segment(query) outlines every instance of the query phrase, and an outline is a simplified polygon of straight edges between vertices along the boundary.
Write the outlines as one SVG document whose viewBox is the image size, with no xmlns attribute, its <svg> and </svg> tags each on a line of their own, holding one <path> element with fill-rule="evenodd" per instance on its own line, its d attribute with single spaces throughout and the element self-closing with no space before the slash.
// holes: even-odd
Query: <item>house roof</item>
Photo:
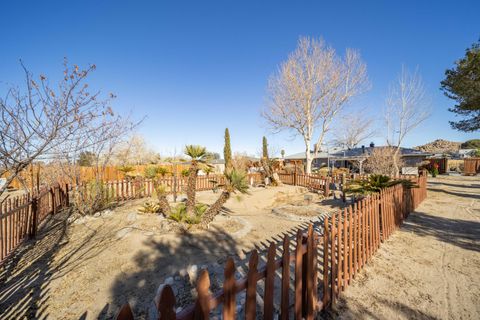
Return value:
<svg viewBox="0 0 480 320">
<path fill-rule="evenodd" d="M 306 155 L 305 152 L 299 152 L 301 153 L 297 153 L 290 155 L 287 156 L 283 159 L 288 160 L 304 160 L 306 159 Z M 329 157 L 329 153 L 325 152 L 319 152 L 315 159 L 321 158 L 325 158 Z M 313 157 L 313 150 L 311 153 Z"/>
<path fill-rule="evenodd" d="M 362 147 L 357 148 L 349 149 L 338 152 L 331 155 L 332 157 L 344 159 L 345 158 L 355 158 L 368 157 L 374 149 L 379 148 L 383 148 L 386 146 L 380 146 L 378 147 L 370 147 L 360 148 Z M 423 152 L 415 149 L 407 148 L 400 148 L 400 153 L 402 157 L 417 156 L 430 156 L 432 153 Z"/>
</svg>

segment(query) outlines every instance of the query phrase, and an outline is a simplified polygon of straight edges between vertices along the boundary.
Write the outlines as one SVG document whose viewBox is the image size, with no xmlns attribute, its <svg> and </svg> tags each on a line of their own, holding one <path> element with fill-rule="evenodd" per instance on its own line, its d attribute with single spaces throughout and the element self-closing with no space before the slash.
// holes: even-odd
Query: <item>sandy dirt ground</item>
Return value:
<svg viewBox="0 0 480 320">
<path fill-rule="evenodd" d="M 407 220 L 402 228 L 395 233 L 381 248 L 376 255 L 342 296 L 335 310 L 326 318 L 351 319 L 480 319 L 480 177 L 471 177 L 449 176 L 429 180 L 428 198 Z"/>
<path fill-rule="evenodd" d="M 54 217 L 43 230 L 36 242 L 31 241 L 17 251 L 0 272 L 0 319 L 107 319 L 116 314 L 120 306 L 128 301 L 133 306 L 136 316 L 140 319 L 145 318 L 158 287 L 167 277 L 194 264 L 200 267 L 212 263 L 223 264 L 227 256 L 234 256 L 236 260 L 244 260 L 252 248 L 265 248 L 270 241 L 278 241 L 279 236 L 306 224 L 273 216 L 271 212 L 273 207 L 303 200 L 305 189 L 300 187 L 284 186 L 276 188 L 263 188 L 253 189 L 250 195 L 245 195 L 240 198 L 233 197 L 228 201 L 222 214 L 208 231 L 177 232 L 167 231 L 160 226 L 163 218 L 153 215 L 136 213 L 138 208 L 145 200 L 133 200 L 105 214 L 67 224 L 65 216 Z M 209 191 L 197 193 L 197 201 L 211 204 L 219 195 Z M 336 203 L 328 200 L 320 206 L 327 211 L 334 210 Z M 245 227 L 243 233 L 238 230 L 239 220 Z M 316 202 L 320 200 L 319 195 L 313 195 Z"/>
</svg>

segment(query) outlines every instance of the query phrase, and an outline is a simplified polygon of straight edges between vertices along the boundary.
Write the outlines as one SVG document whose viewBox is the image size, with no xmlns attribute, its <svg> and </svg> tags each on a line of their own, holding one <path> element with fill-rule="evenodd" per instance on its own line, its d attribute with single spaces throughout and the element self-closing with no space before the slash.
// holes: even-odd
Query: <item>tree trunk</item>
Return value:
<svg viewBox="0 0 480 320">
<path fill-rule="evenodd" d="M 399 167 L 397 159 L 400 150 L 397 146 L 393 155 L 394 177 L 398 177 L 399 175 Z"/>
<path fill-rule="evenodd" d="M 306 174 L 311 174 L 312 170 L 312 163 L 313 159 L 311 154 L 309 149 L 308 151 L 307 149 L 306 156 L 306 165 L 305 170 Z"/>
<path fill-rule="evenodd" d="M 192 217 L 196 216 L 195 215 L 195 206 L 196 186 L 197 170 L 198 164 L 194 161 L 192 161 L 188 178 L 187 183 L 187 189 L 186 193 L 187 195 L 186 210 L 187 216 Z"/>
<path fill-rule="evenodd" d="M 158 194 L 158 199 L 161 211 L 163 211 L 160 213 L 162 213 L 166 216 L 170 214 L 171 210 L 171 208 L 168 202 L 167 198 L 165 194 L 160 194 L 159 196 Z"/>
<path fill-rule="evenodd" d="M 223 191 L 219 198 L 216 201 L 204 214 L 202 218 L 201 226 L 204 228 L 207 228 L 209 223 L 213 220 L 218 213 L 219 213 L 223 206 L 230 197 L 230 192 L 226 191 Z"/>
</svg>

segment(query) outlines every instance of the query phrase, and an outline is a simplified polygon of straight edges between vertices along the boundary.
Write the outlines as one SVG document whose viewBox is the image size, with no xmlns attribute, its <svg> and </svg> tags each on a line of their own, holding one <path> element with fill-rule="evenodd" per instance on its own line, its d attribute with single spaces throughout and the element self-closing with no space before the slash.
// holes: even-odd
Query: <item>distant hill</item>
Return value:
<svg viewBox="0 0 480 320">
<path fill-rule="evenodd" d="M 457 142 L 449 141 L 441 139 L 438 139 L 434 141 L 427 144 L 415 147 L 415 149 L 425 152 L 436 153 L 454 153 L 458 151 L 459 150 L 462 143 L 461 142 Z"/>
</svg>

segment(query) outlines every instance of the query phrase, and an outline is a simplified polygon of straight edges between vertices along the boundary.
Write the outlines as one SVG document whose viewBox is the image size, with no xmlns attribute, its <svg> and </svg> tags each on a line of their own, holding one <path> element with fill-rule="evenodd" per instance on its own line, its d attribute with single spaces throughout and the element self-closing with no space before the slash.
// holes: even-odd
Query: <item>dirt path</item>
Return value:
<svg viewBox="0 0 480 320">
<path fill-rule="evenodd" d="M 335 311 L 328 317 L 343 319 L 480 319 L 480 179 L 476 177 L 441 177 L 429 180 L 429 189 L 428 198 L 394 235 L 385 243 L 371 262 L 342 296 Z"/>
</svg>

